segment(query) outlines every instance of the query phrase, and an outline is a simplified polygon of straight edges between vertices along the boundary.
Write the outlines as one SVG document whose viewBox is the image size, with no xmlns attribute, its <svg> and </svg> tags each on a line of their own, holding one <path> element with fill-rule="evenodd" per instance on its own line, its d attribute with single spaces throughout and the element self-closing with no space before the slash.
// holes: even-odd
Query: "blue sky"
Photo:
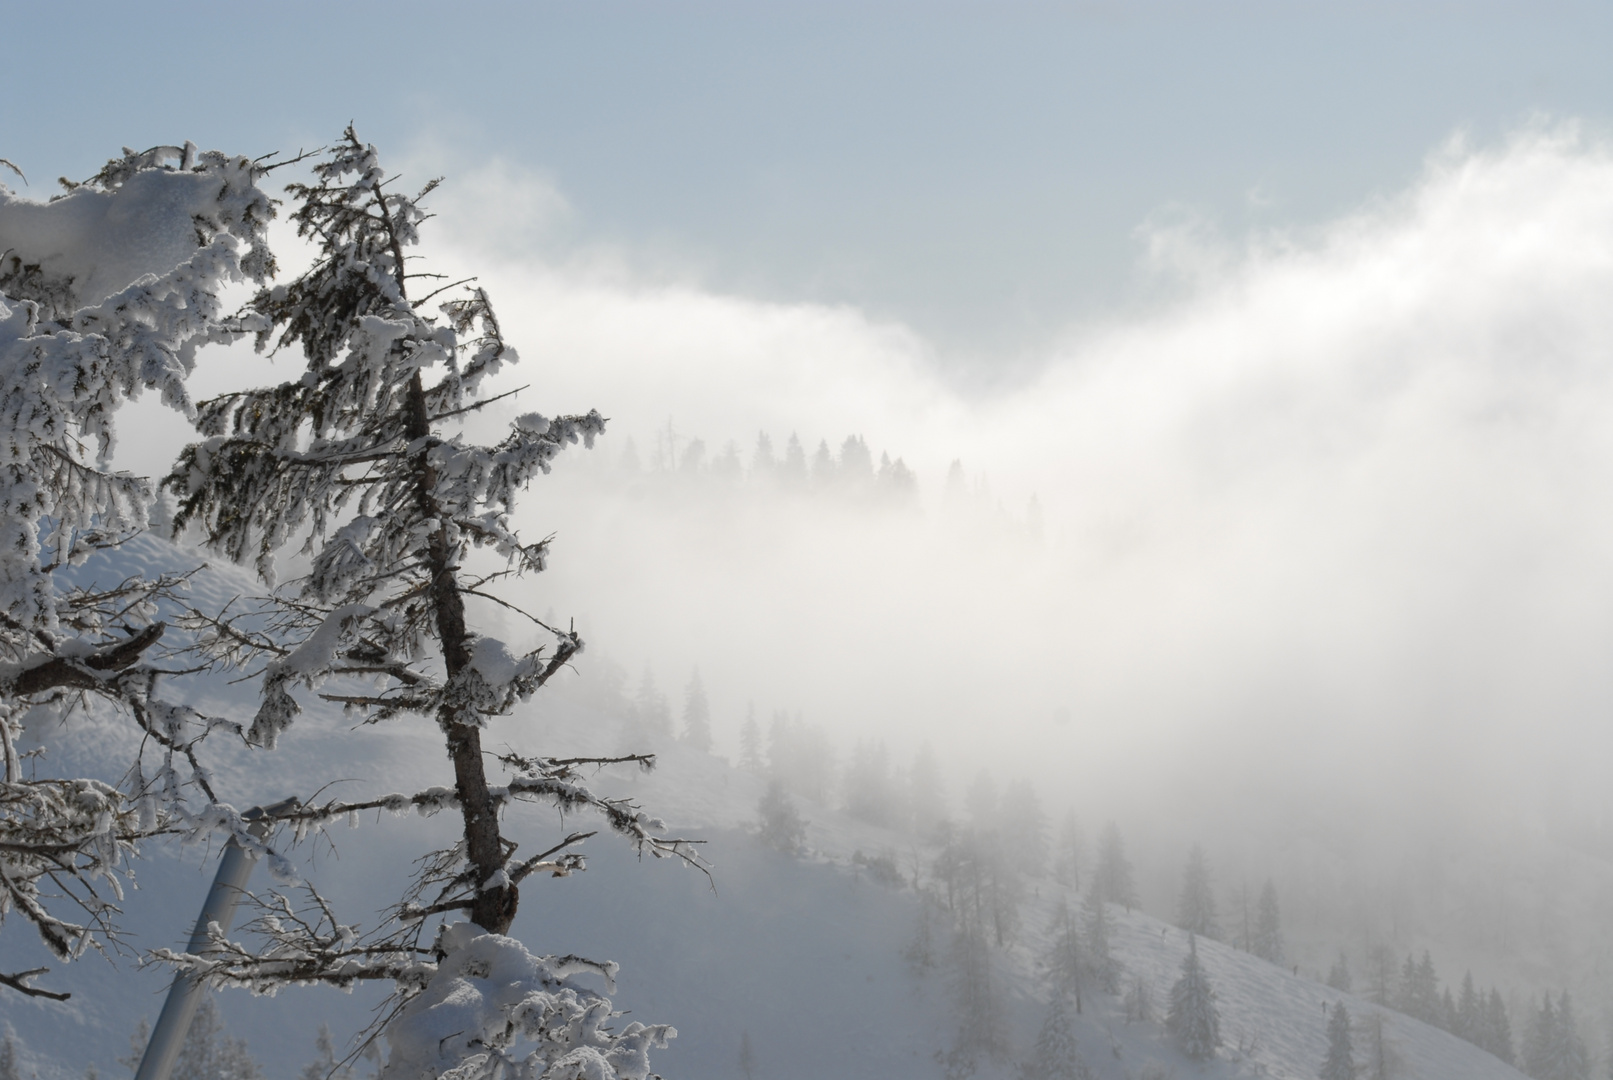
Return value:
<svg viewBox="0 0 1613 1080">
<path fill-rule="evenodd" d="M 763 299 L 840 302 L 914 327 L 948 357 L 1003 370 L 1073 319 L 1150 300 L 1162 283 L 1141 268 L 1140 227 L 1183 220 L 1232 239 L 1263 230 L 1305 228 L 1406 188 L 1431 150 L 1460 130 L 1482 145 L 1542 114 L 1605 129 L 1613 115 L 1613 6 L 1565 3 L 849 4 L 602 2 L 437 5 L 411 3 L 79 4 L 70 33 L 49 5 L 8 5 L 8 49 L 7 79 L 27 91 L 0 122 L 0 153 L 26 168 L 38 191 L 54 175 L 88 176 L 117 147 L 183 140 L 254 154 L 320 143 L 352 118 L 369 140 L 451 176 L 492 157 L 548 178 L 571 210 L 542 236 L 547 258 L 602 245 L 697 277 L 705 287 Z"/>
</svg>

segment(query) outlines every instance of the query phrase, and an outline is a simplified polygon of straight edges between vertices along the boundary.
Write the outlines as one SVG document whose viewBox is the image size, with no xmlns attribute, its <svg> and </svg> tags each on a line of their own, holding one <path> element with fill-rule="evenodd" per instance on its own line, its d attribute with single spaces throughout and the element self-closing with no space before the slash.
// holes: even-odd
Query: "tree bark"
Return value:
<svg viewBox="0 0 1613 1080">
<path fill-rule="evenodd" d="M 504 852 L 496 808 L 490 794 L 481 747 L 479 718 L 452 700 L 452 688 L 470 661 L 470 635 L 466 625 L 463 596 L 459 590 L 446 523 L 440 522 L 427 544 L 426 561 L 430 576 L 429 596 L 444 661 L 449 698 L 439 711 L 438 720 L 446 736 L 448 752 L 455 770 L 456 794 L 463 817 L 467 863 L 476 889 L 470 910 L 471 921 L 490 932 L 504 934 L 513 921 L 518 905 L 518 887 L 506 881 L 488 888 L 488 881 L 503 868 Z M 431 433 L 422 378 L 416 371 L 408 390 L 406 436 L 412 443 L 429 438 Z M 438 518 L 441 511 L 435 500 L 436 471 L 429 462 L 429 448 L 422 447 L 417 467 L 418 482 L 417 495 L 423 516 Z"/>
</svg>

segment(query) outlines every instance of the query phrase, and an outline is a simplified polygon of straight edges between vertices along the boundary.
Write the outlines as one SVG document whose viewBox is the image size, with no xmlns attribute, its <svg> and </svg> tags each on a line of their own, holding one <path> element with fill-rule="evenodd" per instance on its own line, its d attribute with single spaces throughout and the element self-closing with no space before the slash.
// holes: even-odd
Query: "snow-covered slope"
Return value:
<svg viewBox="0 0 1613 1080">
<path fill-rule="evenodd" d="M 905 874 L 928 866 L 934 854 L 908 837 L 858 822 L 828 807 L 803 804 L 811 854 L 790 858 L 762 847 L 747 831 L 764 787 L 762 779 L 676 743 L 665 747 L 655 773 L 609 772 L 596 785 L 611 793 L 630 793 L 680 833 L 705 837 L 712 879 L 673 862 L 643 863 L 606 835 L 590 841 L 587 873 L 526 884 L 514 933 L 536 950 L 577 953 L 622 964 L 616 1003 L 640 1020 L 673 1023 L 681 1034 L 654 1062 L 667 1077 L 742 1077 L 740 1046 L 749 1045 L 755 1078 L 790 1080 L 826 1077 L 937 1078 L 957 1026 L 952 989 L 945 974 L 917 975 L 903 958 L 922 909 L 912 888 L 881 885 L 857 869 L 854 853 L 894 853 Z M 1224 1047 L 1213 1062 L 1193 1063 L 1178 1052 L 1157 1023 L 1127 1023 L 1118 1000 L 1090 994 L 1074 1029 L 1082 1055 L 1102 1080 L 1178 1077 L 1315 1077 L 1326 1050 L 1324 1007 L 1342 1001 L 1359 1018 L 1375 1007 L 1215 942 L 1202 941 L 1199 954 L 1219 997 Z M 139 1020 L 156 1016 L 166 973 L 87 958 L 64 968 L 48 961 L 23 924 L 9 920 L 0 934 L 0 961 L 8 970 L 40 963 L 57 968 L 48 981 L 75 994 L 66 1005 L 0 995 L 0 1024 L 20 1041 L 25 1065 L 45 1079 L 82 1077 L 92 1064 L 105 1077 L 127 1075 L 118 1063 Z M 446 782 L 448 768 L 435 726 L 423 721 L 355 730 L 349 719 L 311 709 L 273 753 L 215 744 L 214 775 L 243 804 L 279 799 L 339 779 L 334 792 L 349 798 Z M 411 816 L 370 820 L 300 847 L 302 872 L 349 918 L 366 919 L 397 896 L 414 857 L 450 838 L 455 821 Z M 274 1078 L 292 1078 L 314 1055 L 314 1034 L 322 1021 L 343 1037 L 366 1024 L 385 989 L 372 987 L 347 995 L 321 989 L 286 990 L 274 1000 L 222 994 L 224 1016 Z M 1018 938 L 996 958 L 1012 1052 L 980 1063 L 979 1076 L 1011 1076 L 1029 1052 L 1049 1000 L 1042 965 L 1057 888 L 1044 880 L 1027 901 Z M 215 852 L 154 847 L 125 906 L 125 923 L 137 948 L 172 945 L 185 938 L 210 880 Z M 587 706 L 591 696 L 563 688 L 491 730 L 488 745 L 567 753 L 613 753 L 631 740 Z M 1520 1074 L 1459 1039 L 1387 1011 L 1384 1034 L 1404 1080 L 1515 1080 Z M 1188 945 L 1184 934 L 1145 914 L 1114 909 L 1114 949 L 1128 983 L 1139 978 L 1151 986 L 1160 1016 Z M 134 740 L 117 720 L 80 717 L 48 739 L 56 769 L 119 772 Z M 87 574 L 183 568 L 199 557 L 146 537 Z M 256 587 L 245 576 L 224 568 L 197 575 L 196 598 L 216 606 Z M 251 708 L 247 689 L 214 679 L 191 688 L 208 709 L 239 714 Z M 519 806 L 517 827 L 535 842 L 561 828 L 550 812 Z"/>
</svg>

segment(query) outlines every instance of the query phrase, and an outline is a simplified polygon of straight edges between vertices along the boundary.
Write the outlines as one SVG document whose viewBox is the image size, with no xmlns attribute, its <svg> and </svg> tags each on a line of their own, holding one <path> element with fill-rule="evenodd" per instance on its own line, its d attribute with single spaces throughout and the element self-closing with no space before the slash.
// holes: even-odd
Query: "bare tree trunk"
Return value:
<svg viewBox="0 0 1613 1080">
<path fill-rule="evenodd" d="M 453 689 L 470 660 L 469 639 L 462 596 L 452 563 L 447 524 L 441 522 L 430 538 L 426 555 L 430 573 L 430 598 L 445 667 L 449 698 L 439 711 L 438 720 L 444 731 L 456 778 L 456 795 L 463 815 L 467 862 L 477 890 L 470 911 L 471 921 L 492 933 L 506 933 L 518 908 L 518 890 L 512 882 L 485 889 L 486 883 L 502 868 L 505 858 L 504 845 L 484 766 L 477 716 L 463 716 L 463 707 L 452 702 Z M 411 443 L 431 435 L 422 378 L 417 371 L 410 382 L 406 434 Z M 423 448 L 420 452 L 418 498 L 426 517 L 439 517 L 435 497 L 436 474 Z"/>
</svg>

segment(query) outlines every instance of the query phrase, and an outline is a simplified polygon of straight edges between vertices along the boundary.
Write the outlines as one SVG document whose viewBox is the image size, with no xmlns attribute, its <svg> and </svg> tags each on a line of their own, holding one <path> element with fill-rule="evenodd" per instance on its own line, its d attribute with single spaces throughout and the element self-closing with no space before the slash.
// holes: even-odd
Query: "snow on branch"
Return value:
<svg viewBox="0 0 1613 1080">
<path fill-rule="evenodd" d="M 149 389 L 187 416 L 195 411 L 185 386 L 201 346 L 233 340 L 256 325 L 224 317 L 219 296 L 231 282 L 261 283 L 274 270 L 265 235 L 274 204 L 257 186 L 261 165 L 187 144 L 122 154 L 89 180 L 46 203 L 21 198 L 0 184 L 0 741 L 4 748 L 4 777 L 0 784 L 0 919 L 13 914 L 31 922 L 57 958 L 72 959 L 90 948 L 116 947 L 120 875 L 142 839 L 167 831 L 184 813 L 185 791 L 194 784 L 213 797 L 193 748 L 217 724 L 158 695 L 159 670 L 150 660 L 169 628 L 156 612 L 185 587 L 187 574 L 128 578 L 111 586 L 71 585 L 64 570 L 147 529 L 152 484 L 111 467 L 118 407 Z M 134 760 L 125 792 L 97 779 L 38 777 L 38 762 L 25 780 L 16 746 L 23 716 L 34 710 L 62 712 L 99 700 L 132 715 L 160 758 L 152 777 Z M 31 985 L 39 970 L 0 976 L 0 985 L 30 996 L 61 997 Z"/>
</svg>

